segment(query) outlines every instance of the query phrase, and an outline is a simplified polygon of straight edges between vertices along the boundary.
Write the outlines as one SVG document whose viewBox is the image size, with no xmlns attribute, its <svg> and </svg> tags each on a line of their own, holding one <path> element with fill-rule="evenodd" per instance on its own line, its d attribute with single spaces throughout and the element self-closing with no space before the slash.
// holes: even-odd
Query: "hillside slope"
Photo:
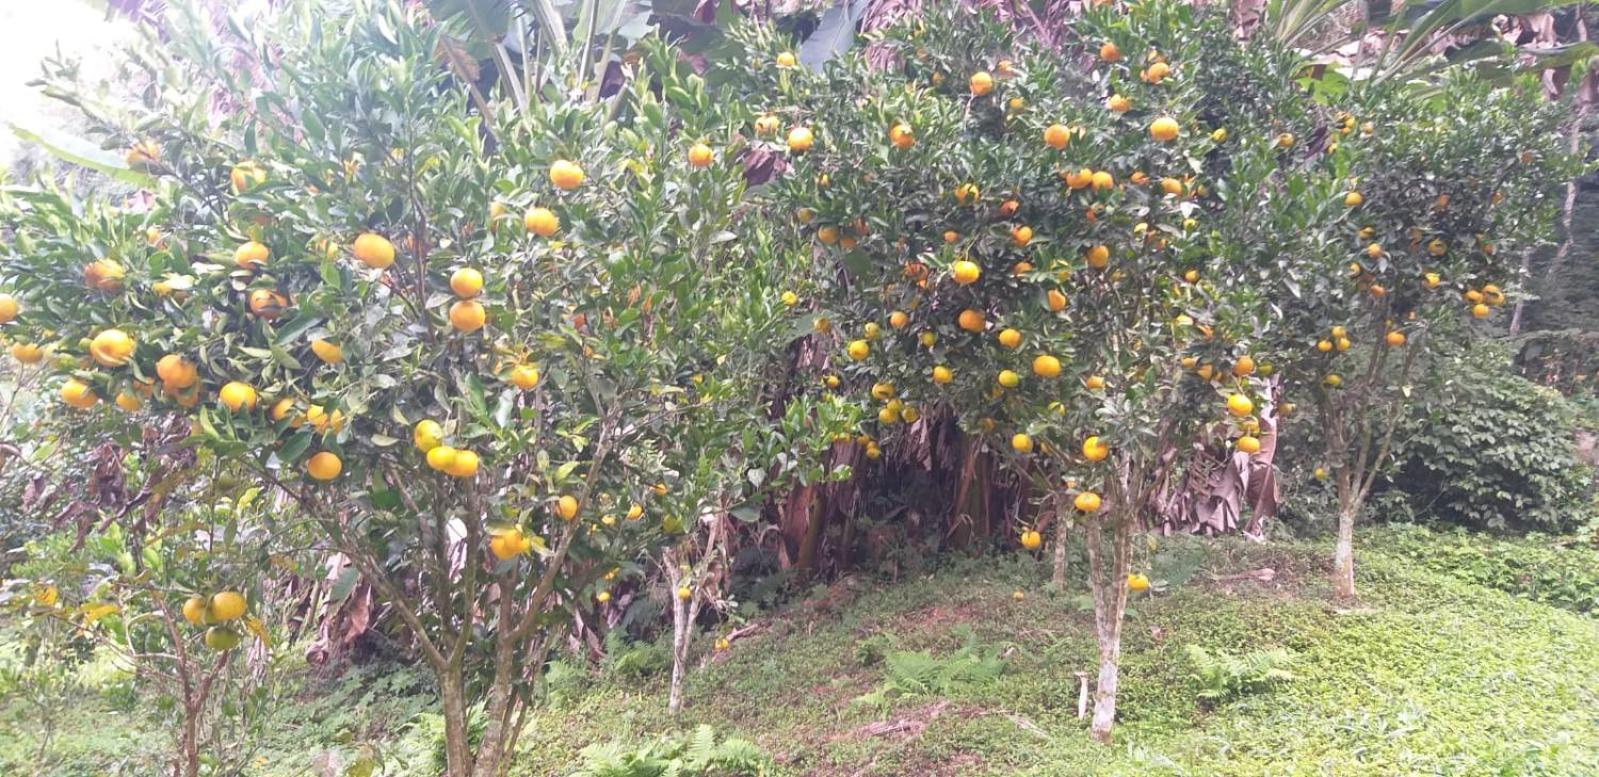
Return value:
<svg viewBox="0 0 1599 777">
<path fill-rule="evenodd" d="M 1093 746 L 1076 716 L 1078 673 L 1093 670 L 1092 626 L 1083 595 L 1050 595 L 1036 586 L 1043 572 L 1030 564 L 980 559 L 923 579 L 890 586 L 859 580 L 834 586 L 735 645 L 693 676 L 683 721 L 665 721 L 662 693 L 602 685 L 536 718 L 520 768 L 532 774 L 567 774 L 585 742 L 631 740 L 702 723 L 761 744 L 777 761 L 776 773 L 801 775 L 1326 774 L 1599 774 L 1599 622 L 1427 571 L 1368 547 L 1361 562 L 1362 608 L 1342 611 L 1326 603 L 1320 547 L 1225 544 L 1209 551 L 1170 542 L 1155 559 L 1155 569 L 1201 565 L 1187 582 L 1133 603 L 1124 663 L 1122 718 L 1114 748 Z M 1277 646 L 1294 652 L 1293 679 L 1277 688 L 1204 709 L 1185 645 L 1235 653 Z M 1001 676 L 938 694 L 869 698 L 884 686 L 886 651 L 924 651 L 948 658 L 970 641 L 1006 659 Z M 1214 579 L 1265 568 L 1275 572 L 1271 581 Z"/>
</svg>

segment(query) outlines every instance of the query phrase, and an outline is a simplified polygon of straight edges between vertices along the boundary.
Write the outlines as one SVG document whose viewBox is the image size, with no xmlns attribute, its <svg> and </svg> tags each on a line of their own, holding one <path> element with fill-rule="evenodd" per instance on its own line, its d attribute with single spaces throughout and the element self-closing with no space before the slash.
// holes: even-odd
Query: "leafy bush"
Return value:
<svg viewBox="0 0 1599 777">
<path fill-rule="evenodd" d="M 1294 654 L 1283 648 L 1251 651 L 1240 656 L 1221 651 L 1212 652 L 1198 645 L 1185 645 L 1185 652 L 1192 667 L 1191 677 L 1200 685 L 1196 695 L 1203 706 L 1212 707 L 1245 695 L 1266 691 L 1294 678 L 1288 668 L 1294 661 Z"/>
<path fill-rule="evenodd" d="M 1564 543 L 1536 534 L 1520 539 L 1505 538 L 1489 540 L 1459 531 L 1444 533 L 1411 526 L 1390 531 L 1380 540 L 1387 553 L 1410 560 L 1421 567 L 1465 581 L 1578 612 L 1599 612 L 1599 550 L 1590 544 Z"/>
<path fill-rule="evenodd" d="M 1469 527 L 1496 529 L 1510 528 L 1565 532 L 1575 529 L 1589 517 L 1592 470 L 1577 459 L 1574 444 L 1576 410 L 1559 393 L 1498 368 L 1498 357 L 1479 348 L 1439 361 L 1426 392 L 1400 430 L 1393 487 L 1404 492 L 1418 513 Z"/>
<path fill-rule="evenodd" d="M 670 654 L 665 644 L 658 642 L 630 642 L 621 631 L 611 631 L 606 638 L 606 654 L 605 666 L 610 674 L 628 680 L 641 680 L 666 673 L 670 666 Z"/>
<path fill-rule="evenodd" d="M 770 769 L 770 761 L 755 744 L 740 738 L 727 738 L 718 743 L 712 726 L 700 725 L 689 738 L 666 736 L 636 747 L 614 742 L 590 745 L 581 751 L 582 764 L 572 773 L 572 777 L 692 777 L 698 775 L 763 775 Z"/>
</svg>

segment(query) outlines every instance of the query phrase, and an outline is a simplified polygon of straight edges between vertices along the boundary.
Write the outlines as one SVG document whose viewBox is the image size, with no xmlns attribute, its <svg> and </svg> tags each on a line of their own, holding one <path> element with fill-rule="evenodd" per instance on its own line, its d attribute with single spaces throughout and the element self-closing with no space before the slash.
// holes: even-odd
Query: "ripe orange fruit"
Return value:
<svg viewBox="0 0 1599 777">
<path fill-rule="evenodd" d="M 44 360 L 45 350 L 38 345 L 26 343 L 17 343 L 12 345 L 10 351 L 13 358 L 21 364 L 36 364 Z"/>
<path fill-rule="evenodd" d="M 776 65 L 780 68 L 787 69 L 793 68 L 797 66 L 797 60 L 794 54 L 790 52 L 781 52 L 776 56 L 775 61 Z"/>
<path fill-rule="evenodd" d="M 317 357 L 326 364 L 339 364 L 343 359 L 342 348 L 336 344 L 321 338 L 311 340 L 310 348 Z"/>
<path fill-rule="evenodd" d="M 20 304 L 16 298 L 10 294 L 0 293 L 0 324 L 10 323 L 16 319 L 20 312 Z"/>
<path fill-rule="evenodd" d="M 1145 79 L 1150 83 L 1157 84 L 1170 74 L 1170 67 L 1165 61 L 1156 61 L 1149 66 L 1144 72 Z"/>
<path fill-rule="evenodd" d="M 1474 317 L 1480 319 L 1485 319 L 1492 313 L 1491 308 L 1487 305 L 1482 303 L 1478 303 L 1471 308 L 1471 312 Z"/>
<path fill-rule="evenodd" d="M 1141 573 L 1130 573 L 1127 577 L 1127 585 L 1129 590 L 1135 592 L 1146 592 L 1150 587 L 1150 582 L 1147 576 Z"/>
<path fill-rule="evenodd" d="M 1285 132 L 1279 134 L 1275 140 L 1276 147 L 1280 149 L 1286 149 L 1292 146 L 1295 140 L 1294 134 Z"/>
<path fill-rule="evenodd" d="M 1091 247 L 1086 254 L 1086 260 L 1089 266 L 1095 269 L 1105 269 L 1108 265 L 1110 256 L 1110 252 L 1107 246 L 1101 244 Z"/>
<path fill-rule="evenodd" d="M 197 367 L 179 354 L 167 354 L 158 361 L 156 367 L 157 374 L 169 390 L 179 390 L 191 387 L 198 381 Z"/>
<path fill-rule="evenodd" d="M 486 321 L 486 312 L 483 306 L 475 300 L 459 300 L 450 307 L 448 315 L 451 325 L 457 330 L 464 333 L 474 332 L 482 328 Z"/>
<path fill-rule="evenodd" d="M 218 400 L 220 404 L 235 413 L 255 409 L 258 399 L 257 391 L 248 384 L 238 381 L 230 381 L 221 387 L 218 393 Z"/>
<path fill-rule="evenodd" d="M 88 350 L 95 362 L 104 367 L 118 367 L 126 365 L 130 359 L 135 347 L 134 339 L 119 329 L 106 329 L 99 333 L 91 340 Z"/>
<path fill-rule="evenodd" d="M 539 370 L 533 365 L 522 364 L 513 367 L 508 377 L 508 381 L 521 390 L 530 390 L 538 385 L 540 378 Z"/>
<path fill-rule="evenodd" d="M 954 195 L 958 203 L 965 204 L 969 201 L 976 202 L 980 197 L 980 189 L 974 184 L 969 182 L 960 185 L 954 190 Z"/>
<path fill-rule="evenodd" d="M 1107 109 L 1114 113 L 1120 114 L 1128 112 L 1132 108 L 1130 99 L 1118 93 L 1107 98 L 1106 105 Z"/>
<path fill-rule="evenodd" d="M 1109 446 L 1102 441 L 1100 437 L 1094 435 L 1086 438 L 1082 444 L 1081 450 L 1085 459 L 1091 462 L 1098 462 L 1103 460 L 1108 457 L 1110 450 Z"/>
<path fill-rule="evenodd" d="M 932 368 L 931 373 L 931 379 L 933 383 L 941 385 L 950 383 L 953 378 L 953 373 L 947 366 L 939 365 Z"/>
<path fill-rule="evenodd" d="M 1070 131 L 1068 127 L 1059 123 L 1051 125 L 1044 130 L 1043 139 L 1046 145 L 1056 150 L 1063 150 L 1070 143 Z"/>
<path fill-rule="evenodd" d="M 838 228 L 834 226 L 823 226 L 817 230 L 817 237 L 819 241 L 826 245 L 832 245 L 838 242 L 840 238 L 840 232 Z"/>
<path fill-rule="evenodd" d="M 1074 505 L 1077 510 L 1087 513 L 1095 512 L 1100 509 L 1102 502 L 1101 498 L 1097 493 L 1090 491 L 1083 491 L 1076 496 L 1074 500 Z"/>
<path fill-rule="evenodd" d="M 386 238 L 375 233 L 367 232 L 358 236 L 353 245 L 352 251 L 356 259 L 370 268 L 382 270 L 392 265 L 395 259 L 396 251 L 394 245 Z"/>
<path fill-rule="evenodd" d="M 552 163 L 549 172 L 549 179 L 552 185 L 559 189 L 569 191 L 580 187 L 585 179 L 585 174 L 581 167 L 569 160 L 559 159 Z"/>
<path fill-rule="evenodd" d="M 1020 376 L 1015 372 L 1008 369 L 1004 369 L 999 372 L 996 377 L 996 382 L 1001 386 L 1005 388 L 1014 388 L 1018 386 L 1020 382 Z"/>
<path fill-rule="evenodd" d="M 1236 446 L 1237 450 L 1246 454 L 1252 455 L 1257 454 L 1260 450 L 1261 444 L 1258 438 L 1250 435 L 1245 435 L 1237 439 Z"/>
<path fill-rule="evenodd" d="M 1093 173 L 1091 181 L 1092 188 L 1096 191 L 1106 191 L 1114 188 L 1115 183 L 1112 174 L 1107 171 L 1097 171 Z"/>
<path fill-rule="evenodd" d="M 192 596 L 184 602 L 181 612 L 184 618 L 193 626 L 202 625 L 208 616 L 206 611 L 207 603 L 205 599 L 199 596 Z"/>
<path fill-rule="evenodd" d="M 976 282 L 981 277 L 981 267 L 974 262 L 963 259 L 955 261 L 951 266 L 951 276 L 956 284 L 965 286 Z"/>
<path fill-rule="evenodd" d="M 994 83 L 993 77 L 985 71 L 979 71 L 971 76 L 969 80 L 969 88 L 971 93 L 975 96 L 983 96 L 988 94 L 992 91 Z"/>
<path fill-rule="evenodd" d="M 342 462 L 336 454 L 328 451 L 323 451 L 312 455 L 305 465 L 307 473 L 315 480 L 326 482 L 336 478 L 342 470 Z"/>
<path fill-rule="evenodd" d="M 1229 413 L 1236 417 L 1244 417 L 1252 414 L 1254 407 L 1252 400 L 1246 395 L 1242 393 L 1234 393 L 1227 398 L 1226 406 Z"/>
<path fill-rule="evenodd" d="M 266 181 L 267 173 L 261 166 L 254 162 L 246 161 L 235 165 L 230 171 L 230 182 L 235 193 L 240 193 L 260 185 Z"/>
<path fill-rule="evenodd" d="M 986 327 L 986 320 L 982 313 L 972 309 L 965 309 L 958 315 L 957 322 L 959 327 L 966 331 L 974 333 L 981 333 Z"/>
<path fill-rule="evenodd" d="M 1107 40 L 1101 46 L 1099 50 L 1099 55 L 1101 60 L 1107 63 L 1112 63 L 1121 60 L 1121 54 L 1116 44 Z"/>
<path fill-rule="evenodd" d="M 1341 376 L 1335 373 L 1330 373 L 1323 378 L 1323 384 L 1331 388 L 1337 388 L 1341 386 L 1342 380 Z"/>
<path fill-rule="evenodd" d="M 1085 388 L 1096 391 L 1104 389 L 1106 385 L 1104 377 L 1097 375 L 1089 375 L 1084 382 Z"/>
<path fill-rule="evenodd" d="M 1385 337 L 1386 344 L 1391 347 L 1398 347 L 1403 346 L 1406 342 L 1406 335 L 1402 332 L 1395 330 L 1387 333 Z"/>
<path fill-rule="evenodd" d="M 460 298 L 470 298 L 478 296 L 481 292 L 484 282 L 481 272 L 473 268 L 460 268 L 453 273 L 449 282 L 452 291 Z"/>
<path fill-rule="evenodd" d="M 1013 349 L 1020 346 L 1022 339 L 1022 335 L 1018 330 L 1011 328 L 1007 328 L 1000 331 L 997 335 L 997 339 L 1000 345 L 1008 349 Z"/>
<path fill-rule="evenodd" d="M 1042 538 L 1039 532 L 1035 530 L 1026 530 L 1021 533 L 1019 539 L 1021 546 L 1027 550 L 1035 550 L 1042 546 Z"/>
<path fill-rule="evenodd" d="M 687 160 L 690 166 L 697 168 L 704 168 L 710 165 L 714 158 L 714 153 L 710 146 L 702 142 L 692 144 L 687 153 Z"/>
<path fill-rule="evenodd" d="M 560 219 L 548 208 L 536 207 L 527 211 L 523 220 L 525 229 L 530 232 L 540 237 L 551 237 L 560 229 Z"/>
<path fill-rule="evenodd" d="M 125 276 L 125 270 L 118 262 L 108 259 L 100 259 L 86 266 L 84 272 L 85 283 L 90 289 L 110 293 L 122 290 Z"/>
<path fill-rule="evenodd" d="M 1442 239 L 1434 238 L 1428 242 L 1427 249 L 1429 254 L 1436 257 L 1441 256 L 1447 252 L 1447 245 Z"/>
<path fill-rule="evenodd" d="M 1064 310 L 1067 306 L 1068 300 L 1065 294 L 1057 289 L 1051 289 L 1046 292 L 1046 304 L 1049 310 L 1056 312 Z"/>
<path fill-rule="evenodd" d="M 1037 376 L 1044 378 L 1057 378 L 1061 371 L 1061 364 L 1056 357 L 1046 354 L 1040 354 L 1033 359 L 1032 366 L 1032 372 Z"/>
<path fill-rule="evenodd" d="M 1161 142 L 1168 142 L 1176 139 L 1180 133 L 1180 127 L 1175 119 L 1168 117 L 1161 117 L 1154 120 L 1149 127 L 1149 133 L 1152 138 Z"/>
<path fill-rule="evenodd" d="M 903 329 L 908 325 L 909 321 L 908 314 L 897 310 L 890 313 L 888 321 L 890 326 L 895 330 Z"/>
<path fill-rule="evenodd" d="M 1352 208 L 1359 207 L 1363 202 L 1363 195 L 1357 191 L 1349 191 L 1344 198 L 1344 203 L 1346 207 Z"/>
<path fill-rule="evenodd" d="M 436 444 L 426 451 L 426 461 L 430 468 L 447 474 L 452 467 L 460 452 L 455 448 L 440 444 Z"/>
<path fill-rule="evenodd" d="M 556 500 L 555 509 L 557 516 L 566 521 L 570 521 L 575 519 L 579 511 L 580 505 L 577 499 L 570 495 L 562 495 Z"/>
<path fill-rule="evenodd" d="M 526 539 L 519 528 L 514 527 L 510 529 L 499 532 L 492 536 L 489 543 L 490 551 L 498 560 L 505 561 L 524 553 L 531 547 L 531 543 Z"/>
<path fill-rule="evenodd" d="M 223 591 L 212 596 L 209 605 L 209 614 L 212 620 L 218 622 L 225 622 L 235 620 L 243 616 L 247 609 L 247 601 L 243 595 L 234 591 Z"/>
<path fill-rule="evenodd" d="M 863 361 L 870 353 L 870 347 L 867 341 L 863 339 L 858 339 L 850 342 L 847 346 L 846 351 L 849 358 L 854 361 Z"/>
<path fill-rule="evenodd" d="M 793 127 L 789 132 L 786 139 L 786 144 L 791 153 L 803 153 L 810 150 L 813 146 L 814 140 L 812 132 L 807 127 Z"/>
<path fill-rule="evenodd" d="M 265 321 L 273 321 L 280 317 L 289 305 L 289 300 L 283 295 L 271 289 L 254 289 L 248 296 L 248 305 L 250 312 Z"/>
<path fill-rule="evenodd" d="M 413 444 L 420 451 L 427 453 L 440 446 L 443 438 L 443 429 L 436 421 L 425 419 L 416 424 L 413 429 Z"/>
<path fill-rule="evenodd" d="M 900 122 L 890 127 L 888 134 L 891 143 L 898 149 L 905 150 L 915 146 L 916 140 L 913 129 L 907 124 Z"/>
<path fill-rule="evenodd" d="M 1033 235 L 1033 230 L 1024 224 L 1011 229 L 1011 238 L 1013 243 L 1018 247 L 1023 247 L 1027 245 L 1031 242 Z"/>
<path fill-rule="evenodd" d="M 1254 359 L 1250 356 L 1246 354 L 1238 357 L 1233 366 L 1232 371 L 1235 376 L 1240 377 L 1244 377 L 1253 374 L 1256 370 L 1256 365 Z"/>
<path fill-rule="evenodd" d="M 92 407 L 99 399 L 91 387 L 75 378 L 71 378 L 64 383 L 59 392 L 62 401 L 69 406 L 80 410 Z"/>
<path fill-rule="evenodd" d="M 454 450 L 448 466 L 445 470 L 446 474 L 455 477 L 465 479 L 473 478 L 477 473 L 479 466 L 479 457 L 475 452 L 466 450 Z"/>
<path fill-rule="evenodd" d="M 256 241 L 248 241 L 237 248 L 234 255 L 235 264 L 241 268 L 254 270 L 265 266 L 270 256 L 270 250 L 263 244 Z"/>
<path fill-rule="evenodd" d="M 754 126 L 756 132 L 758 136 L 765 137 L 775 135 L 780 128 L 780 121 L 777 116 L 768 113 L 763 115 L 756 119 Z"/>
<path fill-rule="evenodd" d="M 1011 444 L 1013 449 L 1019 453 L 1029 453 L 1033 450 L 1034 446 L 1032 439 L 1026 434 L 1022 433 L 1018 433 L 1012 436 Z"/>
</svg>

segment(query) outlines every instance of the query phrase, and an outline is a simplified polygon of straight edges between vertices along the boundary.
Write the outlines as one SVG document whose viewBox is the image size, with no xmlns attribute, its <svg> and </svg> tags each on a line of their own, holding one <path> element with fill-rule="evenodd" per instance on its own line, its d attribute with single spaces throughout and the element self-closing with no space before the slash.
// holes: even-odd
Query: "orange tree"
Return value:
<svg viewBox="0 0 1599 777">
<path fill-rule="evenodd" d="M 55 350 L 60 401 L 78 412 L 192 419 L 192 442 L 249 467 L 254 477 L 286 494 L 375 587 L 437 679 L 444 717 L 448 775 L 496 775 L 512 749 L 553 632 L 684 527 L 683 503 L 671 495 L 694 491 L 681 433 L 694 408 L 715 404 L 755 425 L 762 417 L 736 387 L 755 360 L 732 357 L 786 313 L 778 293 L 761 288 L 749 249 L 730 228 L 744 185 L 736 137 L 698 79 L 666 47 L 651 46 L 626 62 L 627 87 L 606 102 L 585 101 L 553 87 L 489 122 L 469 110 L 477 99 L 440 64 L 442 30 L 419 7 L 386 4 L 349 16 L 296 5 L 217 35 L 193 14 L 174 14 L 160 45 L 143 44 L 131 59 L 145 83 L 135 100 L 106 103 L 75 82 L 70 69 L 48 74 L 51 88 L 85 108 L 94 127 L 150 185 L 134 203 L 82 200 L 55 190 L 16 192 L 5 204 L 4 223 L 14 236 L 0 264 L 0 288 L 17 304 L 5 327 L 12 340 Z M 469 739 L 469 717 L 483 724 Z"/>
<path fill-rule="evenodd" d="M 1354 596 L 1353 528 L 1374 487 L 1390 468 L 1394 439 L 1431 355 L 1455 349 L 1468 338 L 1482 338 L 1516 284 L 1515 265 L 1547 240 L 1555 211 L 1554 191 L 1578 171 L 1558 138 L 1560 107 L 1543 102 L 1536 82 L 1523 82 L 1506 89 L 1466 73 L 1453 73 L 1424 95 L 1410 87 L 1380 86 L 1358 91 L 1329 128 L 1329 138 L 1311 161 L 1296 153 L 1294 162 L 1319 165 L 1337 185 L 1298 217 L 1336 224 L 1311 251 L 1299 246 L 1305 258 L 1282 276 L 1276 294 L 1286 302 L 1279 346 L 1284 362 L 1284 391 L 1314 406 L 1313 436 L 1320 458 L 1313 471 L 1335 490 L 1338 514 L 1333 580 L 1336 595 Z"/>
<path fill-rule="evenodd" d="M 1254 346 L 1268 335 L 1274 318 L 1260 285 L 1276 276 L 1270 247 L 1234 224 L 1285 210 L 1308 192 L 1305 173 L 1278 165 L 1280 137 L 1315 116 L 1290 85 L 1283 51 L 1237 43 L 1221 18 L 1172 2 L 1090 10 L 1074 29 L 1080 37 L 1061 53 L 1037 51 L 986 16 L 942 7 L 885 34 L 875 45 L 890 67 L 876 71 L 858 54 L 811 73 L 795 66 L 766 29 L 743 30 L 737 78 L 760 117 L 754 127 L 787 154 L 793 171 L 772 186 L 771 197 L 829 269 L 815 318 L 832 344 L 838 391 L 868 405 L 876 422 L 866 455 L 935 408 L 947 409 L 1025 478 L 1061 524 L 1082 523 L 1087 546 L 1100 658 L 1092 734 L 1108 741 L 1115 716 L 1122 616 L 1130 590 L 1147 590 L 1148 578 L 1131 570 L 1131 537 L 1149 513 L 1150 499 L 1182 469 L 1175 452 L 1197 436 L 1233 440 L 1215 455 L 1249 456 L 1260 449 L 1255 408 L 1261 385 Z M 1230 76 L 1263 83 L 1255 102 L 1226 103 L 1218 93 Z M 1031 525 L 1022 525 L 1017 540 L 1030 549 L 1042 543 Z"/>
<path fill-rule="evenodd" d="M 255 669 L 267 663 L 271 642 L 261 574 L 278 531 L 291 526 L 258 486 L 239 490 L 232 479 L 196 468 L 193 452 L 173 443 L 186 432 L 159 429 L 146 436 L 140 454 L 125 455 L 120 447 L 101 468 L 121 467 L 128 499 L 120 505 L 104 504 L 83 518 L 84 528 L 45 535 L 25 545 L 26 557 L 0 594 L 0 605 L 21 618 L 19 634 L 33 661 L 60 652 L 84 660 L 98 651 L 129 671 L 137 688 L 154 692 L 159 704 L 173 708 L 170 774 L 195 777 L 203 765 L 242 764 L 251 738 L 240 730 L 259 709 Z"/>
</svg>

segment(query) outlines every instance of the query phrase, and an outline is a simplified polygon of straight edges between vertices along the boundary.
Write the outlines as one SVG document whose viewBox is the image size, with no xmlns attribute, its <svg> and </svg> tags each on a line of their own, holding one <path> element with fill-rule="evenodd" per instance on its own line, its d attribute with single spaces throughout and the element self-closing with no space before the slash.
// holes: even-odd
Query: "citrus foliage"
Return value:
<svg viewBox="0 0 1599 777">
<path fill-rule="evenodd" d="M 260 482 L 282 487 L 395 608 L 430 665 L 445 674 L 494 668 L 498 700 L 533 675 L 518 664 L 487 659 L 542 648 L 544 629 L 566 621 L 547 612 L 585 607 L 637 574 L 648 552 L 682 533 L 709 492 L 738 504 L 748 468 L 765 473 L 769 455 L 786 453 L 782 469 L 803 472 L 804 428 L 780 452 L 765 441 L 754 382 L 783 343 L 786 310 L 771 284 L 788 269 L 733 218 L 744 191 L 737 135 L 703 85 L 664 45 L 648 47 L 632 62 L 628 90 L 607 103 L 582 101 L 552 89 L 524 111 L 501 111 L 491 127 L 470 114 L 467 90 L 438 65 L 441 29 L 420 8 L 395 4 L 344 15 L 297 5 L 221 41 L 199 16 L 180 14 L 160 46 L 148 41 L 134 60 L 151 84 L 134 102 L 103 106 L 65 72 L 52 74 L 156 185 L 138 208 L 50 188 L 11 191 L 3 216 L 14 237 L 0 263 L 0 285 L 15 303 L 5 336 L 52 353 L 60 399 L 92 428 L 117 430 L 173 415 L 193 420 L 192 443 L 249 464 Z M 213 118 L 205 108 L 220 95 L 237 102 L 238 111 Z M 452 734 L 465 746 L 464 717 Z"/>
</svg>

